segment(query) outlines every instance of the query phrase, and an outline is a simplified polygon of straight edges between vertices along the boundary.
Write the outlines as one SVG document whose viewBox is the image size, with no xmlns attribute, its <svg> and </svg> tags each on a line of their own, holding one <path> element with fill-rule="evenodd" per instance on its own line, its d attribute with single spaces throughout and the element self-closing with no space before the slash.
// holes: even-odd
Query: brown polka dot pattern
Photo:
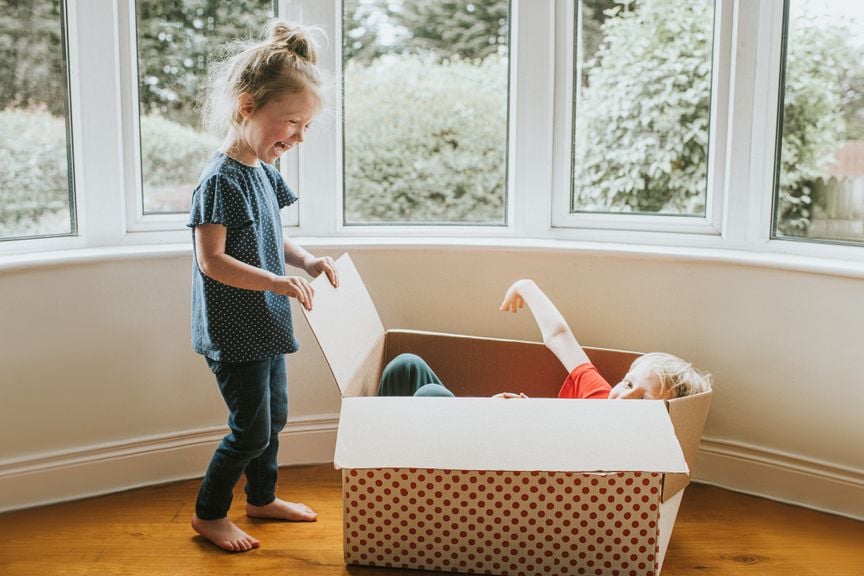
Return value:
<svg viewBox="0 0 864 576">
<path fill-rule="evenodd" d="M 346 563 L 452 572 L 504 575 L 567 574 L 599 576 L 655 576 L 657 569 L 661 474 L 636 472 L 597 474 L 562 472 L 472 471 L 390 468 L 343 470 L 344 510 L 344 550 Z"/>
</svg>

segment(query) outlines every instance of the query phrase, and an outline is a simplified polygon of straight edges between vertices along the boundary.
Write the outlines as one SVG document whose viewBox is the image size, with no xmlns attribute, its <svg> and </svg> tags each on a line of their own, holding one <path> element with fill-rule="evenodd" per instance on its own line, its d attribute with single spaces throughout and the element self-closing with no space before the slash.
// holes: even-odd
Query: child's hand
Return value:
<svg viewBox="0 0 864 576">
<path fill-rule="evenodd" d="M 338 288 L 339 283 L 338 278 L 338 274 L 333 259 L 330 257 L 322 257 L 318 258 L 312 258 L 307 261 L 304 267 L 305 271 L 315 279 L 321 272 L 326 274 L 330 282 L 334 287 Z"/>
<path fill-rule="evenodd" d="M 528 398 L 528 396 L 521 392 L 517 394 L 509 392 L 501 392 L 491 397 L 494 398 L 512 399 L 515 398 Z"/>
<path fill-rule="evenodd" d="M 310 284 L 305 278 L 298 276 L 277 276 L 274 282 L 273 292 L 291 297 L 296 298 L 300 304 L 310 311 L 312 310 L 312 303 L 314 294 L 314 290 Z"/>
<path fill-rule="evenodd" d="M 520 293 L 520 289 L 527 280 L 520 280 L 511 285 L 505 294 L 504 299 L 499 308 L 500 311 L 516 313 L 520 309 L 524 307 L 525 303 L 524 299 Z"/>
</svg>

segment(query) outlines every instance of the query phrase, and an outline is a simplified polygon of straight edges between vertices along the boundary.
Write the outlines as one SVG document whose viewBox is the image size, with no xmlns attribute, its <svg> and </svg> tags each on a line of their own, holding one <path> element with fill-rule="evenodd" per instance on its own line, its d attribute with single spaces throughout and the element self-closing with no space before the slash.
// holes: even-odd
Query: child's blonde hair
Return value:
<svg viewBox="0 0 864 576">
<path fill-rule="evenodd" d="M 313 36 L 324 33 L 319 29 L 304 26 L 277 19 L 269 21 L 265 31 L 265 39 L 257 43 L 235 43 L 228 49 L 234 55 L 212 66 L 206 100 L 203 107 L 204 126 L 215 135 L 224 136 L 230 126 L 237 126 L 241 120 L 237 106 L 237 99 L 240 94 L 247 93 L 251 95 L 256 110 L 276 97 L 311 90 L 323 106 L 324 99 L 321 73 L 317 67 L 318 48 Z"/>
<path fill-rule="evenodd" d="M 656 352 L 642 355 L 632 362 L 631 369 L 643 366 L 647 372 L 656 376 L 660 382 L 663 394 L 670 390 L 674 392 L 673 397 L 678 398 L 711 390 L 712 386 L 711 376 L 697 369 L 690 363 L 676 356 L 666 353 Z"/>
</svg>

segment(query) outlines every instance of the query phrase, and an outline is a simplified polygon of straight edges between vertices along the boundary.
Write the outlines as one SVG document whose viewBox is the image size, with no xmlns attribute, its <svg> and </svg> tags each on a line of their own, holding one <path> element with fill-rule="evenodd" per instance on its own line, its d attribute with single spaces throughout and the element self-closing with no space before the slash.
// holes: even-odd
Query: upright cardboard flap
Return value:
<svg viewBox="0 0 864 576">
<path fill-rule="evenodd" d="M 657 574 L 661 574 L 662 566 L 671 538 L 672 533 L 683 496 L 683 492 L 679 491 L 678 493 L 663 502 L 660 507 L 659 532 L 659 545 L 657 555 L 658 566 L 657 567 Z"/>
<path fill-rule="evenodd" d="M 387 468 L 398 467 L 467 470 L 612 472 L 637 471 L 686 474 L 688 470 L 664 405 L 659 402 L 616 402 L 612 401 L 539 399 L 511 400 L 488 398 L 439 398 L 362 397 L 343 399 L 334 464 L 340 468 Z"/>
<path fill-rule="evenodd" d="M 339 288 L 334 288 L 323 274 L 311 283 L 315 291 L 312 312 L 301 308 L 323 352 L 343 396 L 347 394 L 361 368 L 382 360 L 384 329 L 374 304 L 350 256 L 345 254 L 335 262 L 339 277 Z M 380 367 L 376 366 L 370 372 L 380 373 Z M 380 359 L 373 358 L 377 354 Z"/>
<path fill-rule="evenodd" d="M 712 391 L 702 393 L 666 401 L 676 436 L 691 471 L 695 463 L 700 441 L 709 409 Z M 664 502 L 682 490 L 689 482 L 689 477 L 681 475 L 668 475 L 665 480 L 663 488 L 663 498 Z"/>
</svg>

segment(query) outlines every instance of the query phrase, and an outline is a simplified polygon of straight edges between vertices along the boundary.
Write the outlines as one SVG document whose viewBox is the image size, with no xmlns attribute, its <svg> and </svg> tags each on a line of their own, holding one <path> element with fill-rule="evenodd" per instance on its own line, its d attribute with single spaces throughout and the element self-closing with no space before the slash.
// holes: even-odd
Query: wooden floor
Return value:
<svg viewBox="0 0 864 576">
<path fill-rule="evenodd" d="M 389 576 L 425 574 L 414 571 L 345 567 L 342 556 L 340 475 L 330 465 L 282 469 L 280 495 L 290 500 L 303 501 L 319 512 L 319 521 L 312 524 L 275 523 L 250 520 L 243 515 L 242 497 L 237 499 L 230 518 L 262 541 L 262 548 L 243 554 L 224 553 L 199 537 L 189 527 L 199 481 L 188 481 L 52 506 L 0 515 L 0 576 L 132 575 L 261 576 L 350 574 L 354 576 Z M 700 485 L 692 485 L 687 489 L 663 570 L 663 575 L 864 576 L 864 523 Z"/>
</svg>

